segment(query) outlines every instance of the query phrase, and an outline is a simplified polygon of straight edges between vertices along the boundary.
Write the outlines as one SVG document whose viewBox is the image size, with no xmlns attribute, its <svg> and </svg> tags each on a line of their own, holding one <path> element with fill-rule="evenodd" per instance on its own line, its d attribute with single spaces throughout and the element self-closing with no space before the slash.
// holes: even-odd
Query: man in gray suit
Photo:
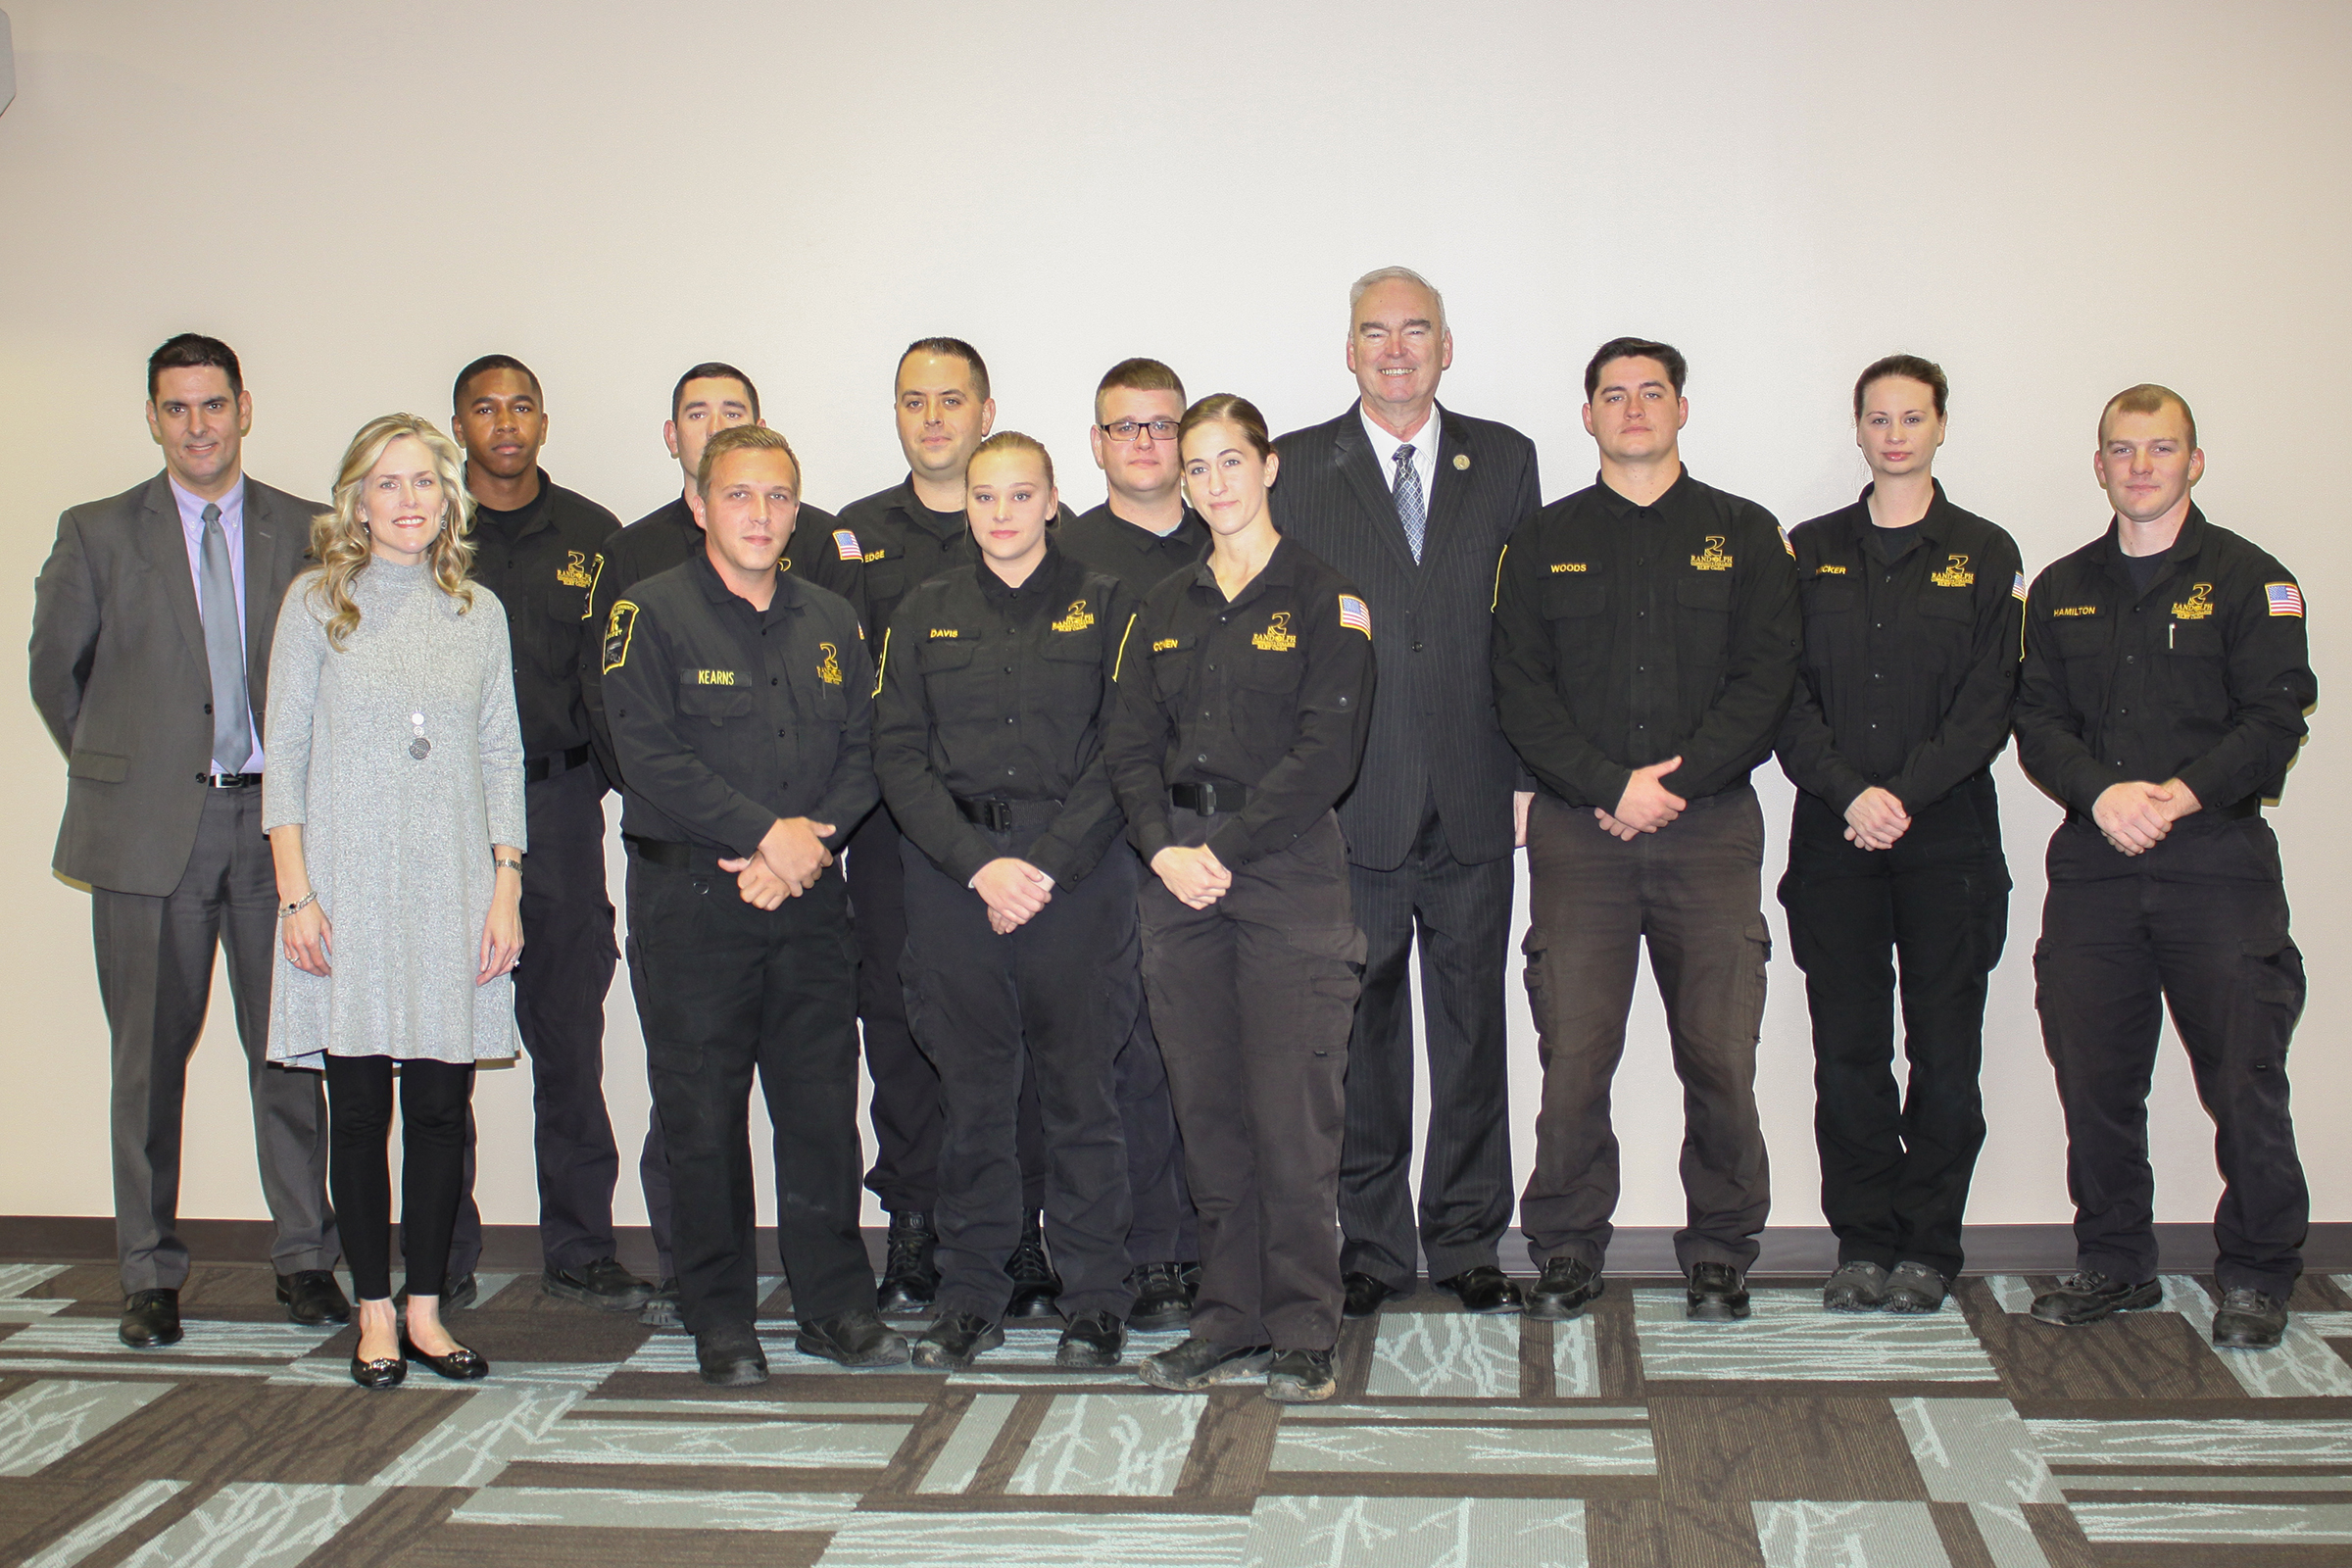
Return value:
<svg viewBox="0 0 2352 1568">
<path fill-rule="evenodd" d="M 1350 1045 L 1339 1200 L 1348 1317 L 1364 1317 L 1416 1282 L 1416 1251 L 1426 1254 L 1431 1278 L 1474 1312 L 1518 1312 L 1521 1293 L 1499 1270 L 1497 1246 L 1512 1217 L 1504 997 L 1515 841 L 1524 837 L 1523 775 L 1495 718 L 1488 649 L 1496 564 L 1511 531 L 1541 506 L 1535 446 L 1518 430 L 1439 407 L 1436 388 L 1453 354 L 1441 295 L 1422 276 L 1399 267 L 1370 272 L 1352 286 L 1347 359 L 1361 394 L 1338 418 L 1280 438 L 1281 477 L 1272 498 L 1276 526 L 1361 588 L 1379 627 L 1379 682 L 1361 772 L 1338 812 L 1348 840 L 1355 915 L 1370 944 Z M 1431 1100 L 1416 1219 L 1410 1181 L 1415 1037 L 1405 974 L 1418 937 Z"/>
<path fill-rule="evenodd" d="M 350 1307 L 331 1271 L 340 1250 L 325 1193 L 326 1118 L 319 1076 L 265 1063 L 277 898 L 270 848 L 260 825 L 266 679 L 278 606 L 305 558 L 314 506 L 244 477 L 240 447 L 253 414 L 235 355 L 218 340 L 182 333 L 150 357 L 147 423 L 165 458 L 165 472 L 118 496 L 67 510 L 37 583 L 29 653 L 31 698 L 69 763 L 68 802 L 52 864 L 58 875 L 91 889 L 98 976 L 112 1035 L 112 1140 L 119 1250 L 125 1302 L 120 1337 L 135 1348 L 172 1345 L 181 1337 L 177 1298 L 191 1261 L 176 1228 L 186 1062 L 204 1028 L 217 945 L 226 949 L 235 1016 L 247 1059 L 263 1190 L 277 1231 L 272 1250 L 278 1298 L 301 1325 L 343 1324 Z"/>
</svg>

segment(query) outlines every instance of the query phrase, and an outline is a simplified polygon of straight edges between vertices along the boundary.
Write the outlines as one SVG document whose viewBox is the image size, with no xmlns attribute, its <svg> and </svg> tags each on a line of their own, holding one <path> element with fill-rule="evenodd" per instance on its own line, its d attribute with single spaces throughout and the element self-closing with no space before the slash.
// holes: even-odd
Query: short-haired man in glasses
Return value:
<svg viewBox="0 0 2352 1568">
<path fill-rule="evenodd" d="M 1108 489 L 1105 502 L 1065 524 L 1058 545 L 1072 559 L 1116 577 L 1139 600 L 1172 572 L 1199 564 L 1210 541 L 1206 523 L 1183 500 L 1176 435 L 1187 404 L 1183 385 L 1173 368 L 1154 359 L 1129 358 L 1110 368 L 1098 386 L 1090 446 Z M 1147 1003 L 1140 1009 L 1115 1063 L 1134 1212 L 1128 1247 L 1138 1295 L 1128 1324 L 1141 1333 L 1185 1327 L 1198 1272 L 1197 1218 L 1183 1172 L 1183 1155 Z"/>
</svg>

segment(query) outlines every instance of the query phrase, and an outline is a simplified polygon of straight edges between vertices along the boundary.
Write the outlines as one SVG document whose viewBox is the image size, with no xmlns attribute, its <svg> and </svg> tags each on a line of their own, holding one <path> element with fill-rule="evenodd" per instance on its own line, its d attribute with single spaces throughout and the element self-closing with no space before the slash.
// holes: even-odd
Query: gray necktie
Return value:
<svg viewBox="0 0 2352 1568">
<path fill-rule="evenodd" d="M 1393 489 L 1394 499 L 1412 558 L 1418 564 L 1423 555 L 1427 521 L 1426 503 L 1418 473 L 1412 463 L 1415 447 L 1408 443 L 1399 447 L 1395 455 L 1396 473 Z"/>
<path fill-rule="evenodd" d="M 205 525 L 201 558 L 202 608 L 206 650 L 212 678 L 214 726 L 213 757 L 217 765 L 229 772 L 241 772 L 251 755 L 251 728 L 239 611 L 220 511 L 217 504 L 207 503 L 202 514 Z"/>
</svg>

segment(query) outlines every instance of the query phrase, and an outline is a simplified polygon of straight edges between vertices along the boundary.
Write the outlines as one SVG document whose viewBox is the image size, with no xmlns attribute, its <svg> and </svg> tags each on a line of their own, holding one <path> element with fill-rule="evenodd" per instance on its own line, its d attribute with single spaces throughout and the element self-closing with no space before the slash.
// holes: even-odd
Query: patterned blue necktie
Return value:
<svg viewBox="0 0 2352 1568">
<path fill-rule="evenodd" d="M 1418 473 L 1412 462 L 1416 448 L 1408 443 L 1399 447 L 1395 455 L 1396 473 L 1393 488 L 1394 500 L 1412 559 L 1418 564 L 1423 556 L 1427 522 L 1426 503 Z"/>
</svg>

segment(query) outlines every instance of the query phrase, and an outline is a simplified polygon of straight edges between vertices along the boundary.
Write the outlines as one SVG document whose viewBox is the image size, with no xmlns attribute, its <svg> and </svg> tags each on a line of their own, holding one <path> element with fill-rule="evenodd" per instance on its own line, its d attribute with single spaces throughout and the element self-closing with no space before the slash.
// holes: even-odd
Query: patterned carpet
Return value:
<svg viewBox="0 0 2352 1568">
<path fill-rule="evenodd" d="M 710 1391 L 694 1377 L 690 1342 L 543 1298 L 532 1276 L 483 1275 L 484 1302 L 452 1325 L 495 1363 L 491 1382 L 460 1390 L 417 1370 L 403 1390 L 368 1396 L 345 1381 L 351 1343 L 283 1322 L 265 1268 L 201 1267 L 182 1296 L 188 1336 L 170 1351 L 130 1352 L 114 1338 L 118 1298 L 111 1265 L 0 1264 L 0 1562 L 69 1565 L 717 1565 L 942 1568 L 2077 1568 L 2096 1564 L 2352 1564 L 2352 1275 L 2307 1277 L 2287 1346 L 2260 1355 L 2210 1348 L 2211 1281 L 2168 1275 L 2164 1308 L 2067 1333 L 2023 1318 L 2037 1277 L 1969 1280 L 1935 1318 L 1834 1318 L 1819 1312 L 1817 1281 L 1761 1289 L 1747 1324 L 1689 1325 L 1676 1289 L 1616 1281 L 1589 1317 L 1563 1325 L 1461 1316 L 1426 1294 L 1347 1329 L 1339 1402 L 1283 1411 L 1244 1385 L 1194 1397 L 1152 1393 L 1126 1377 L 1052 1371 L 1053 1329 L 1021 1330 L 967 1374 L 852 1374 L 793 1353 L 783 1319 L 765 1322 L 776 1377 L 758 1390 Z"/>
</svg>

